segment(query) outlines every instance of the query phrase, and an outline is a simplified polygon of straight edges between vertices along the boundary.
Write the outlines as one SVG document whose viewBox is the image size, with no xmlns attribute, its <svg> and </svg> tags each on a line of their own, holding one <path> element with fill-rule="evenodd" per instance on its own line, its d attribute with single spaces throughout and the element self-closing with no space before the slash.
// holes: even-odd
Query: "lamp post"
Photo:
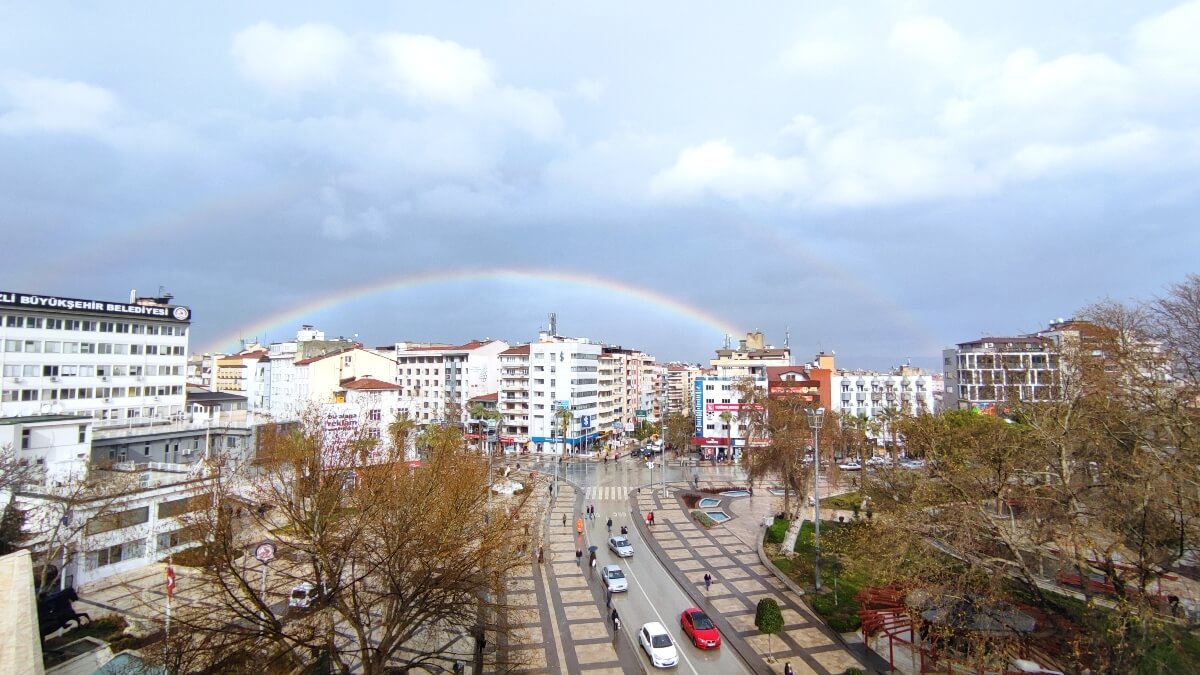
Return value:
<svg viewBox="0 0 1200 675">
<path fill-rule="evenodd" d="M 811 408 L 806 411 L 809 425 L 813 434 L 814 472 L 814 544 L 815 554 L 814 558 L 815 586 L 816 591 L 821 591 L 821 573 L 820 566 L 821 560 L 820 537 L 820 491 L 819 487 L 820 471 L 819 437 L 824 418 L 824 408 Z"/>
</svg>

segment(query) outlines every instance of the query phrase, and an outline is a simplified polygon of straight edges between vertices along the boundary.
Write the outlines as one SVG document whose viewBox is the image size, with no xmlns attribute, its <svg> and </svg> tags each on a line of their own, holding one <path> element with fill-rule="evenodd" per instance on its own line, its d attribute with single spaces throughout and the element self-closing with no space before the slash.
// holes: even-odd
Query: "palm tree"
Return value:
<svg viewBox="0 0 1200 675">
<path fill-rule="evenodd" d="M 407 411 L 401 411 L 387 427 L 388 436 L 391 442 L 392 461 L 402 460 L 405 456 L 409 438 L 416 427 L 416 422 L 409 415 Z"/>
<path fill-rule="evenodd" d="M 568 434 L 573 418 L 573 413 L 568 409 L 561 409 L 555 413 L 555 418 L 558 423 L 561 430 L 561 435 L 563 440 L 564 454 L 566 453 Z"/>
</svg>

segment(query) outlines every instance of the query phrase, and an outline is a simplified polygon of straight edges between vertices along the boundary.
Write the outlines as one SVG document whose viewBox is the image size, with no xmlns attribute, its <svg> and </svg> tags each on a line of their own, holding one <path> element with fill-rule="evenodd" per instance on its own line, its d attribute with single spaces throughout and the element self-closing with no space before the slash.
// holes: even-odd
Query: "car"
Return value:
<svg viewBox="0 0 1200 675">
<path fill-rule="evenodd" d="M 855 460 L 852 460 L 847 462 L 838 464 L 838 468 L 843 471 L 859 471 L 864 467 Z"/>
<path fill-rule="evenodd" d="M 628 582 L 620 566 L 613 564 L 604 566 L 601 570 L 601 575 L 606 587 L 612 593 L 628 591 Z"/>
<path fill-rule="evenodd" d="M 658 622 L 651 622 L 643 625 L 639 633 L 639 641 L 654 667 L 663 668 L 674 667 L 678 662 L 678 652 L 673 639 L 664 626 Z"/>
<path fill-rule="evenodd" d="M 316 586 L 309 582 L 303 582 L 293 588 L 289 597 L 288 604 L 289 608 L 304 609 L 310 608 L 319 597 L 319 592 Z"/>
<path fill-rule="evenodd" d="M 681 613 L 680 620 L 681 626 L 684 632 L 699 649 L 713 649 L 721 647 L 721 639 L 720 634 L 714 623 L 701 609 L 693 607 L 686 609 Z"/>
<path fill-rule="evenodd" d="M 609 538 L 608 543 L 608 547 L 619 557 L 631 557 L 634 552 L 627 537 L 622 535 L 616 535 Z"/>
</svg>

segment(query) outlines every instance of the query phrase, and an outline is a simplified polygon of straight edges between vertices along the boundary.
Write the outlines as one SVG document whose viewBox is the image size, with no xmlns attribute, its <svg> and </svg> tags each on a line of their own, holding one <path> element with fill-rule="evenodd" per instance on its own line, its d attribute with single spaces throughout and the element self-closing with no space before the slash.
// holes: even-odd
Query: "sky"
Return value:
<svg viewBox="0 0 1200 675">
<path fill-rule="evenodd" d="M 210 2 L 32 3 L 0 0 L 0 251 L 0 290 L 116 301 L 165 289 L 193 310 L 192 351 L 236 349 L 239 339 L 286 340 L 304 323 L 375 346 L 401 341 L 461 342 L 486 337 L 529 342 L 556 312 L 559 333 L 645 350 L 662 360 L 707 361 L 730 335 L 761 329 L 770 345 L 790 344 L 798 362 L 832 350 L 843 368 L 884 368 L 907 361 L 938 369 L 940 349 L 981 336 L 1030 333 L 1101 300 L 1144 300 L 1195 273 L 1200 237 L 1200 2 L 816 2 L 398 3 Z"/>
</svg>

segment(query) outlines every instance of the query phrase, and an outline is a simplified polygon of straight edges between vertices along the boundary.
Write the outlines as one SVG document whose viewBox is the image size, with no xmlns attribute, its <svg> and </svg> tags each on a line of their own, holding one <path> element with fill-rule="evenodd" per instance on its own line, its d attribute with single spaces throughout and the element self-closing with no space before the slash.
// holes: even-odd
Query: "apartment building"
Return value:
<svg viewBox="0 0 1200 675">
<path fill-rule="evenodd" d="M 698 366 L 676 362 L 672 362 L 666 365 L 667 409 L 667 414 L 689 414 L 692 409 L 692 398 L 695 378 L 700 375 L 701 370 Z"/>
<path fill-rule="evenodd" d="M 498 355 L 500 370 L 500 386 L 497 397 L 497 407 L 501 414 L 499 443 L 505 453 L 518 453 L 528 451 L 531 445 L 530 426 L 530 344 L 509 347 Z"/>
<path fill-rule="evenodd" d="M 295 401 L 279 404 L 276 408 L 289 411 L 284 419 L 293 419 L 314 404 L 337 403 L 344 402 L 344 383 L 360 378 L 372 378 L 387 382 L 395 378 L 395 360 L 386 352 L 355 346 L 294 362 L 295 386 Z"/>
<path fill-rule="evenodd" d="M 1057 397 L 1056 386 L 1060 364 L 1060 358 L 1053 340 L 1040 334 L 1008 337 L 987 337 L 958 344 L 955 348 L 943 350 L 944 383 L 943 406 L 947 409 L 970 409 L 992 410 L 1011 395 L 1023 401 L 1051 401 Z"/>
<path fill-rule="evenodd" d="M 188 335 L 192 313 L 188 307 L 171 304 L 171 295 L 144 299 L 131 292 L 130 303 L 68 298 L 16 292 L 0 292 L 0 416 L 27 416 L 43 414 L 82 414 L 92 417 L 97 426 L 144 424 L 176 418 L 184 412 L 186 371 L 188 367 Z"/>
<path fill-rule="evenodd" d="M 710 365 L 716 372 L 716 376 L 720 378 L 740 379 L 749 377 L 754 380 L 766 380 L 766 367 L 791 365 L 791 353 L 788 347 L 779 348 L 765 344 L 762 332 L 750 332 L 745 339 L 740 340 L 737 348 L 723 348 L 716 351 L 717 356 L 710 361 Z"/>
<path fill-rule="evenodd" d="M 460 345 L 397 343 L 395 347 L 396 374 L 395 381 L 401 386 L 401 402 L 412 418 L 420 423 L 432 423 L 444 420 L 460 423 L 467 421 L 468 400 L 475 396 L 499 391 L 501 383 L 501 364 L 499 356 L 510 347 L 507 343 L 498 340 L 473 341 Z"/>
<path fill-rule="evenodd" d="M 903 366 L 888 372 L 858 370 L 852 371 L 840 371 L 831 377 L 832 409 L 840 414 L 872 420 L 884 418 L 892 411 L 914 416 L 935 411 L 934 378 L 915 367 Z"/>
<path fill-rule="evenodd" d="M 537 341 L 529 345 L 530 436 L 536 452 L 583 452 L 595 447 L 599 437 L 596 425 L 599 409 L 599 362 L 603 347 L 585 338 L 569 338 L 542 332 Z M 568 410 L 570 415 L 565 431 L 557 416 L 558 410 Z"/>
</svg>

